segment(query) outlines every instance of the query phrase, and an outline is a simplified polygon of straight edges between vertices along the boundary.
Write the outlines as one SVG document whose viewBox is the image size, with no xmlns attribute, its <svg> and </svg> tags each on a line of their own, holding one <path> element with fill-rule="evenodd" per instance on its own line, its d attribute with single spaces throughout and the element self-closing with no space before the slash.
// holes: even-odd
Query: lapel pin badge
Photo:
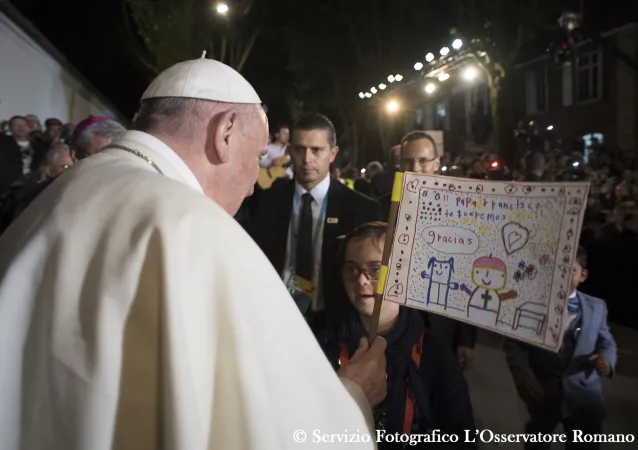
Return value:
<svg viewBox="0 0 638 450">
<path fill-rule="evenodd" d="M 327 223 L 330 224 L 338 224 L 339 220 L 338 218 L 334 217 L 331 217 L 327 218 Z"/>
</svg>

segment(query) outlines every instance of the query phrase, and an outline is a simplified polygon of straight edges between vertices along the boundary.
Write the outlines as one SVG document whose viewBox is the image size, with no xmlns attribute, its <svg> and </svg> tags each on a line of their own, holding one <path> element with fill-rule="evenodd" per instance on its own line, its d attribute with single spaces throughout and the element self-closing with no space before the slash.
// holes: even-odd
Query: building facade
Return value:
<svg viewBox="0 0 638 450">
<path fill-rule="evenodd" d="M 509 72 L 508 91 L 501 91 L 501 126 L 510 128 L 501 131 L 501 136 L 513 133 L 517 123 L 535 123 L 544 139 L 553 147 L 568 151 L 588 146 L 597 140 L 608 147 L 618 147 L 624 150 L 638 150 L 638 64 L 634 63 L 638 50 L 638 24 L 631 23 L 602 34 L 597 42 L 585 41 L 576 47 L 575 55 L 570 62 L 557 62 L 552 54 L 545 51 L 546 46 L 536 46 L 539 50 L 536 54 L 528 52 Z M 437 129 L 443 131 L 446 152 L 456 155 L 494 150 L 488 86 L 484 76 L 480 75 L 470 82 L 454 76 L 444 83 L 437 83 L 438 90 L 430 94 L 424 93 L 425 81 L 415 85 L 411 95 L 414 113 L 405 128 Z M 514 140 L 501 140 L 500 147 L 516 146 Z"/>
</svg>

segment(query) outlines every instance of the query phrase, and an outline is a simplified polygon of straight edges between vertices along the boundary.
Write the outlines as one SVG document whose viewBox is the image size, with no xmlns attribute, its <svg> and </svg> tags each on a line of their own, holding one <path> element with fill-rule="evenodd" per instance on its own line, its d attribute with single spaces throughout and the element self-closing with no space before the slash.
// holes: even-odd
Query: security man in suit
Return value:
<svg viewBox="0 0 638 450">
<path fill-rule="evenodd" d="M 438 174 L 441 156 L 434 140 L 427 132 L 417 130 L 409 133 L 402 138 L 400 146 L 400 170 L 429 175 Z M 467 370 L 472 366 L 474 359 L 474 350 L 476 339 L 476 327 L 436 314 L 425 314 L 429 327 L 454 351 L 463 370 Z M 379 198 L 383 216 L 388 218 L 391 202 L 391 193 Z"/>
<path fill-rule="evenodd" d="M 339 150 L 336 141 L 336 131 L 330 120 L 321 114 L 309 114 L 295 124 L 289 149 L 295 176 L 294 180 L 279 182 L 270 189 L 259 192 L 246 201 L 243 215 L 240 221 L 280 274 L 289 291 L 313 330 L 317 331 L 336 323 L 345 304 L 343 287 L 340 281 L 338 265 L 336 261 L 339 238 L 363 223 L 381 220 L 380 209 L 378 202 L 348 188 L 329 175 L 329 169 Z"/>
</svg>

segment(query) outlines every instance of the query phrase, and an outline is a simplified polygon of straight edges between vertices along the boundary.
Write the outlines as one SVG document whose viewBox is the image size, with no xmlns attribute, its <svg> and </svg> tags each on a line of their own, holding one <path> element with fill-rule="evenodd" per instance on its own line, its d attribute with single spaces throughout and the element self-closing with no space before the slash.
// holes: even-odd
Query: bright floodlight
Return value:
<svg viewBox="0 0 638 450">
<path fill-rule="evenodd" d="M 449 49 L 448 47 L 443 47 L 440 51 L 441 56 L 444 56 L 448 54 L 450 50 Z"/>
<path fill-rule="evenodd" d="M 403 76 L 399 74 L 398 74 L 394 76 L 395 80 L 400 82 L 403 78 Z"/>
<path fill-rule="evenodd" d="M 573 162 L 572 166 L 574 167 L 578 167 L 580 164 L 580 163 L 576 161 L 577 162 Z"/>
<path fill-rule="evenodd" d="M 441 167 L 441 171 L 444 172 L 448 171 L 447 170 L 447 168 L 448 167 L 445 166 Z"/>
<path fill-rule="evenodd" d="M 555 128 L 554 127 L 553 125 L 549 125 L 547 128 L 548 131 L 551 131 Z"/>
<path fill-rule="evenodd" d="M 385 90 L 387 86 L 383 83 L 382 83 L 380 84 L 379 85 L 379 89 L 384 90 Z"/>
<path fill-rule="evenodd" d="M 476 78 L 478 74 L 477 70 L 473 67 L 469 67 L 464 71 L 463 76 L 467 81 L 472 81 Z"/>
<path fill-rule="evenodd" d="M 452 47 L 456 50 L 460 49 L 462 47 L 463 43 L 461 39 L 455 39 L 452 44 Z"/>
<path fill-rule="evenodd" d="M 368 92 L 367 92 L 364 94 L 366 98 L 371 98 L 372 96 L 372 94 Z"/>
<path fill-rule="evenodd" d="M 227 13 L 229 9 L 228 5 L 224 3 L 221 3 L 217 5 L 216 9 L 217 13 L 221 14 L 225 14 Z"/>
<path fill-rule="evenodd" d="M 360 91 L 359 96 L 361 99 L 365 98 L 365 95 L 362 91 L 361 93 Z"/>
<path fill-rule="evenodd" d="M 365 174 L 366 170 L 365 168 L 362 168 L 360 172 L 361 174 Z"/>
<path fill-rule="evenodd" d="M 434 54 L 432 53 L 428 53 L 426 56 L 426 61 L 429 62 L 433 61 L 434 59 Z"/>
<path fill-rule="evenodd" d="M 396 100 L 392 100 L 388 102 L 387 106 L 387 110 L 390 112 L 394 112 L 398 111 L 399 107 L 399 105 L 397 101 Z"/>
<path fill-rule="evenodd" d="M 442 82 L 447 80 L 451 77 L 450 76 L 448 73 L 444 73 L 440 75 L 439 74 L 438 80 Z"/>
<path fill-rule="evenodd" d="M 426 93 L 430 94 L 434 92 L 436 90 L 436 86 L 432 83 L 428 83 L 425 87 L 425 89 Z"/>
<path fill-rule="evenodd" d="M 377 93 L 377 89 L 374 87 L 373 86 L 370 90 L 370 91 L 372 94 L 376 94 Z"/>
<path fill-rule="evenodd" d="M 418 71 L 422 69 L 423 67 L 423 63 L 419 62 L 417 62 L 416 64 L 415 62 L 414 69 Z"/>
<path fill-rule="evenodd" d="M 388 82 L 393 83 L 395 81 L 395 77 L 393 75 L 389 75 L 387 78 Z"/>
</svg>

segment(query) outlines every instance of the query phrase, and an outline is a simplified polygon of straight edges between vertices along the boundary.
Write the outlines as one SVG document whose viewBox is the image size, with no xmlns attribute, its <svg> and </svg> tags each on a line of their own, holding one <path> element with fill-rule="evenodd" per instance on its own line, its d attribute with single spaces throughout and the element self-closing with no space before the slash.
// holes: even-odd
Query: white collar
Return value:
<svg viewBox="0 0 638 450">
<path fill-rule="evenodd" d="M 309 191 L 313 198 L 318 204 L 322 204 L 328 192 L 330 184 L 330 175 L 327 175 L 321 182 L 312 189 L 308 191 L 296 182 L 295 185 L 295 199 L 300 200 L 302 195 Z"/>
<path fill-rule="evenodd" d="M 577 297 L 577 292 L 579 291 L 575 290 L 574 291 L 571 295 L 570 294 L 568 298 L 571 299 L 572 299 L 576 297 Z"/>
<path fill-rule="evenodd" d="M 137 142 L 149 148 L 160 155 L 163 158 L 176 170 L 193 189 L 203 193 L 203 189 L 193 173 L 179 155 L 163 142 L 157 138 L 147 133 L 139 131 L 132 130 L 126 132 L 119 140 L 129 140 Z"/>
</svg>

